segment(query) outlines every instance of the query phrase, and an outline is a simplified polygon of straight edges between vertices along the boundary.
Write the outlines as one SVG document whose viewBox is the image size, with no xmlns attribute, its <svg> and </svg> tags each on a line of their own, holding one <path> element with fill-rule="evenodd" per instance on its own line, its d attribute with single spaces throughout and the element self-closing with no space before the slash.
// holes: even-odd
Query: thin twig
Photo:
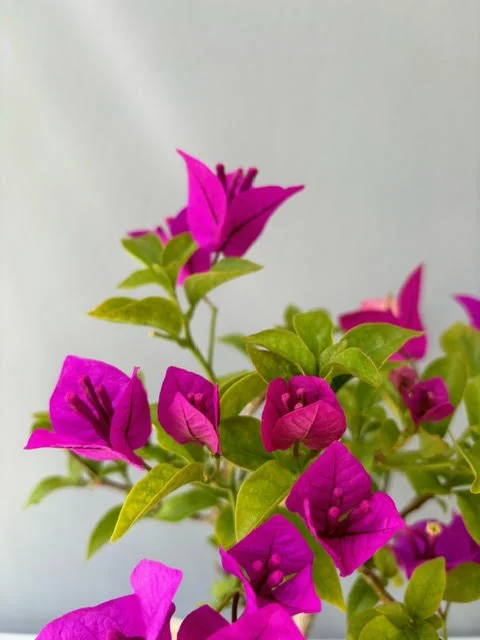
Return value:
<svg viewBox="0 0 480 640">
<path fill-rule="evenodd" d="M 423 495 L 415 498 L 409 503 L 406 506 L 401 512 L 400 514 L 402 518 L 406 518 L 410 514 L 415 511 L 421 508 L 424 504 L 436 496 L 430 493 L 427 493 Z"/>
<path fill-rule="evenodd" d="M 312 629 L 313 625 L 318 614 L 299 614 L 296 618 L 297 625 L 306 639 L 309 637 L 309 634 Z"/>
<path fill-rule="evenodd" d="M 382 602 L 385 603 L 395 602 L 395 600 L 388 592 L 383 585 L 378 577 L 366 566 L 363 566 L 358 569 L 358 571 L 362 577 L 377 595 Z"/>
<path fill-rule="evenodd" d="M 245 415 L 250 416 L 252 416 L 263 403 L 265 399 L 265 393 L 263 393 L 249 403 L 246 408 Z"/>
<path fill-rule="evenodd" d="M 75 459 L 87 473 L 90 477 L 92 486 L 105 486 L 126 493 L 130 492 L 131 485 L 115 481 L 97 474 L 95 470 L 91 467 L 87 461 L 77 454 L 70 451 L 69 455 Z"/>
<path fill-rule="evenodd" d="M 232 602 L 232 611 L 231 615 L 232 623 L 236 622 L 238 618 L 238 608 L 240 597 L 240 592 L 236 591 L 233 597 Z"/>
<path fill-rule="evenodd" d="M 211 318 L 209 332 L 209 341 L 208 346 L 207 361 L 210 367 L 213 367 L 214 351 L 216 339 L 216 325 L 218 310 L 211 300 L 207 297 L 203 298 L 211 310 Z"/>
</svg>

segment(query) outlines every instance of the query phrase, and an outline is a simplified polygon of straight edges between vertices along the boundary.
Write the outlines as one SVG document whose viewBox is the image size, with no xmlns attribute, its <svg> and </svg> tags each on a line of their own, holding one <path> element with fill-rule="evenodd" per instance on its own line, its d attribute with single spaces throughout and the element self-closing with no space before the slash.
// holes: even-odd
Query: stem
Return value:
<svg viewBox="0 0 480 640">
<path fill-rule="evenodd" d="M 126 483 L 121 483 L 102 476 L 98 475 L 93 468 L 89 465 L 87 461 L 74 452 L 69 451 L 69 455 L 73 457 L 82 467 L 87 473 L 92 481 L 92 484 L 98 486 L 104 486 L 115 489 L 124 493 L 128 493 L 132 486 Z"/>
<path fill-rule="evenodd" d="M 382 602 L 385 603 L 395 602 L 395 600 L 388 592 L 383 585 L 378 577 L 366 566 L 363 566 L 358 569 L 358 571 L 362 577 L 377 595 Z"/>
<path fill-rule="evenodd" d="M 299 627 L 305 638 L 308 638 L 311 630 L 315 621 L 317 614 L 300 614 L 297 619 L 297 626 Z"/>
<path fill-rule="evenodd" d="M 240 594 L 237 590 L 233 595 L 232 604 L 232 612 L 231 616 L 232 620 L 232 624 L 236 622 L 238 618 L 238 607 L 240 598 Z"/>
<path fill-rule="evenodd" d="M 199 348 L 194 341 L 191 332 L 188 319 L 185 324 L 185 331 L 186 341 L 185 347 L 189 349 L 204 369 L 211 381 L 214 382 L 216 381 L 216 377 L 212 367 L 202 353 Z"/>
<path fill-rule="evenodd" d="M 439 608 L 438 613 L 439 615 L 442 620 L 442 632 L 443 640 L 448 640 L 448 636 L 447 621 L 449 611 L 451 604 L 451 602 L 447 602 L 443 611 Z"/>
<path fill-rule="evenodd" d="M 209 333 L 209 338 L 208 353 L 207 360 L 210 367 L 212 367 L 213 363 L 215 343 L 216 329 L 216 325 L 218 310 L 208 297 L 205 297 L 206 304 L 210 307 L 211 311 L 211 317 Z"/>
<path fill-rule="evenodd" d="M 401 512 L 400 514 L 402 518 L 406 518 L 408 515 L 422 507 L 428 501 L 435 497 L 435 494 L 427 493 L 423 495 L 413 499 Z"/>
<path fill-rule="evenodd" d="M 231 592 L 233 593 L 230 593 L 226 596 L 223 599 L 215 608 L 217 612 L 221 612 L 230 602 L 234 596 L 235 592 Z"/>
<path fill-rule="evenodd" d="M 249 403 L 246 408 L 245 415 L 250 416 L 252 416 L 263 403 L 265 399 L 265 393 L 263 393 Z"/>
</svg>

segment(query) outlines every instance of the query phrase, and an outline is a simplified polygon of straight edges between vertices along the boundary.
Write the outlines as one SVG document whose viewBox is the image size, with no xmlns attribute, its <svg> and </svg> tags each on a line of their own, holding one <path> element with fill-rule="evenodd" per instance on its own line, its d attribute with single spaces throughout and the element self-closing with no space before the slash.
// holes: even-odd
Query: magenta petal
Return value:
<svg viewBox="0 0 480 640">
<path fill-rule="evenodd" d="M 158 640 L 159 636 L 163 639 L 169 640 L 171 636 L 169 629 L 170 619 L 174 611 L 171 604 L 182 579 L 182 572 L 157 562 L 146 560 L 142 560 L 135 568 L 131 576 L 132 587 L 140 605 L 145 623 L 145 640 Z"/>
<path fill-rule="evenodd" d="M 158 411 L 159 422 L 166 432 L 182 445 L 190 442 L 198 444 L 206 444 L 214 454 L 219 452 L 218 426 L 219 422 L 219 396 L 218 387 L 199 375 L 186 370 L 174 367 L 169 367 L 166 373 L 159 396 Z"/>
<path fill-rule="evenodd" d="M 149 405 L 147 395 L 142 383 L 137 374 L 138 369 L 135 369 L 130 380 L 119 398 L 112 420 L 110 434 L 112 448 L 123 453 L 129 453 L 133 450 L 145 446 L 149 438 L 152 429 Z"/>
<path fill-rule="evenodd" d="M 192 274 L 205 272 L 209 270 L 211 265 L 211 252 L 205 249 L 199 248 L 193 254 L 186 264 L 181 268 L 177 281 L 179 285 L 183 284 L 185 278 Z M 176 216 L 167 218 L 167 222 L 172 236 L 173 237 L 185 232 L 189 232 L 187 208 L 183 208 Z"/>
<path fill-rule="evenodd" d="M 283 437 L 283 445 L 287 441 L 289 433 L 292 437 L 289 446 L 296 440 L 303 441 L 306 446 L 314 450 L 321 450 L 334 441 L 340 439 L 346 428 L 346 421 L 342 410 L 322 400 L 287 414 L 279 420 L 271 437 L 280 445 Z M 280 449 L 289 448 L 284 446 L 276 446 Z"/>
<path fill-rule="evenodd" d="M 204 605 L 187 615 L 181 625 L 178 635 L 178 640 L 208 640 L 216 631 L 229 626 L 228 622 L 224 619 L 222 615 L 207 605 Z"/>
<path fill-rule="evenodd" d="M 349 575 L 373 556 L 376 551 L 382 547 L 399 531 L 406 525 L 400 516 L 392 499 L 385 494 L 380 492 L 373 495 L 370 502 L 371 510 L 365 515 L 350 525 L 343 536 L 329 538 L 319 537 L 320 542 L 331 555 L 342 576 Z"/>
<path fill-rule="evenodd" d="M 455 300 L 462 305 L 466 312 L 469 318 L 472 327 L 480 331 L 480 298 L 476 298 L 472 296 L 464 295 L 456 295 Z"/>
<path fill-rule="evenodd" d="M 109 601 L 94 607 L 80 609 L 67 614 L 49 623 L 37 636 L 37 640 L 104 640 L 109 632 L 117 632 L 127 637 L 144 637 L 145 628 L 140 610 L 135 596 L 129 595 Z"/>
<path fill-rule="evenodd" d="M 246 604 L 245 607 L 245 612 L 255 611 L 258 608 L 257 597 L 249 581 L 244 574 L 240 565 L 235 558 L 226 551 L 220 548 L 219 550 L 222 566 L 225 572 L 238 578 L 241 582 L 244 588 Z"/>
<path fill-rule="evenodd" d="M 170 408 L 170 419 L 167 424 L 171 430 L 170 432 L 165 428 L 175 440 L 181 444 L 194 443 L 201 445 L 205 444 L 214 455 L 218 453 L 220 448 L 218 434 L 214 426 L 205 415 L 194 407 L 179 393 L 177 393 Z"/>
<path fill-rule="evenodd" d="M 423 265 L 420 265 L 407 279 L 400 291 L 398 298 L 400 325 L 406 328 L 419 331 L 424 331 L 424 326 L 419 310 L 423 271 Z M 401 352 L 404 357 L 408 359 L 420 359 L 425 355 L 427 348 L 427 337 L 425 335 L 410 340 L 402 347 Z"/>
<path fill-rule="evenodd" d="M 212 635 L 209 640 L 303 640 L 303 635 L 299 630 L 286 611 L 281 607 L 277 605 L 270 605 L 257 611 L 242 616 L 237 622 L 222 629 Z"/>
<path fill-rule="evenodd" d="M 455 410 L 455 406 L 449 402 L 438 405 L 425 413 L 423 417 L 422 421 L 427 422 L 438 422 L 450 416 Z"/>
<path fill-rule="evenodd" d="M 442 527 L 442 531 L 436 541 L 436 555 L 445 557 L 447 571 L 461 563 L 468 562 L 479 562 L 480 558 L 480 546 L 473 539 L 468 532 L 461 516 L 454 513 L 450 524 Z"/>
<path fill-rule="evenodd" d="M 30 436 L 25 448 L 26 449 L 51 448 L 64 448 L 69 449 L 85 447 L 105 447 L 106 445 L 97 439 L 91 443 L 87 443 L 77 439 L 73 436 L 63 435 L 44 429 L 35 429 Z"/>
<path fill-rule="evenodd" d="M 275 589 L 274 593 L 276 602 L 284 607 L 284 608 L 290 615 L 294 615 L 298 613 L 319 613 L 321 610 L 321 603 L 315 590 L 312 572 L 312 566 L 307 566 L 294 576 Z"/>
<path fill-rule="evenodd" d="M 257 188 L 253 187 L 237 195 L 228 207 L 227 222 L 226 228 L 224 233 L 225 241 L 222 248 L 223 253 L 227 256 L 243 256 L 260 234 L 271 216 L 283 202 L 304 188 L 303 186 L 290 187 L 285 189 L 277 186 L 266 186 Z"/>
<path fill-rule="evenodd" d="M 383 311 L 377 310 L 361 310 L 341 315 L 339 318 L 339 323 L 342 330 L 347 331 L 359 325 L 367 323 L 386 323 L 398 325 L 398 320 L 391 311 L 387 310 Z"/>
<path fill-rule="evenodd" d="M 310 503 L 311 514 L 315 529 L 324 529 L 327 511 L 332 505 L 332 496 L 335 488 L 342 492 L 341 504 L 340 508 L 342 513 L 346 512 L 362 500 L 370 496 L 371 488 L 371 481 L 370 477 L 361 464 L 348 450 L 344 445 L 338 442 L 334 442 L 321 454 L 299 478 L 294 485 L 286 501 L 286 505 L 289 510 L 305 517 L 305 499 Z"/>
<path fill-rule="evenodd" d="M 423 265 L 420 265 L 415 271 L 410 274 L 401 289 L 398 296 L 399 318 L 403 325 L 411 328 L 423 329 L 423 324 L 420 317 L 419 308 L 423 271 Z"/>
<path fill-rule="evenodd" d="M 312 552 L 303 538 L 294 525 L 281 515 L 274 515 L 269 520 L 258 527 L 232 547 L 228 553 L 242 566 L 246 568 L 251 566 L 253 562 L 259 560 L 263 562 L 267 561 L 272 554 L 278 554 L 281 558 L 281 567 L 286 575 L 298 572 L 306 566 L 313 563 L 314 558 Z"/>
<path fill-rule="evenodd" d="M 198 160 L 178 150 L 186 164 L 188 175 L 188 226 L 194 239 L 200 247 L 214 251 L 219 249 L 222 229 L 224 224 L 227 210 L 227 201 L 225 191 L 218 177 L 205 165 Z"/>
<path fill-rule="evenodd" d="M 50 414 L 53 430 L 57 433 L 66 435 L 70 434 L 83 441 L 91 441 L 94 433 L 92 426 L 84 417 L 75 412 L 66 400 L 70 394 L 77 394 L 81 399 L 85 399 L 85 394 L 80 385 L 80 379 L 84 376 L 88 376 L 95 388 L 103 384 L 114 408 L 118 397 L 123 391 L 129 381 L 129 377 L 117 368 L 103 362 L 70 355 L 66 357 L 56 386 L 50 400 Z"/>
</svg>

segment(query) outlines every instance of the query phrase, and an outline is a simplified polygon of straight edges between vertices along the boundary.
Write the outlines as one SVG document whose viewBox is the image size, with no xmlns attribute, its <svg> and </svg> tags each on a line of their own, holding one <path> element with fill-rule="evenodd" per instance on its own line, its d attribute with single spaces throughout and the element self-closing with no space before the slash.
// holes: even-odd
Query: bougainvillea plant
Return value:
<svg viewBox="0 0 480 640">
<path fill-rule="evenodd" d="M 47 412 L 38 413 L 26 449 L 57 447 L 67 451 L 67 475 L 44 478 L 34 490 L 28 503 L 34 504 L 61 487 L 106 487 L 121 493 L 121 504 L 111 509 L 95 527 L 88 545 L 88 557 L 145 520 L 177 522 L 190 517 L 218 549 L 222 573 L 214 586 L 211 603 L 193 609 L 180 626 L 178 640 L 258 639 L 269 640 L 305 638 L 324 600 L 347 612 L 347 640 L 447 638 L 447 618 L 451 605 L 480 599 L 480 300 L 464 294 L 454 297 L 466 310 L 468 323 L 452 325 L 440 338 L 443 355 L 423 366 L 419 363 L 427 354 L 428 334 L 421 315 L 423 265 L 412 271 L 396 296 L 367 300 L 335 321 L 324 308 L 287 307 L 282 323 L 251 335 L 216 336 L 217 309 L 211 297 L 216 287 L 262 268 L 243 257 L 276 210 L 304 187 L 254 186 L 257 170 L 227 172 L 222 164 L 214 172 L 197 159 L 181 152 L 188 175 L 188 198 L 180 212 L 152 231 L 131 231 L 122 244 L 140 264 L 118 287 L 127 290 L 153 285 L 162 291 L 149 297 L 112 297 L 89 313 L 96 319 L 150 327 L 153 338 L 171 341 L 196 356 L 198 372 L 169 366 L 157 395 L 149 401 L 139 368 L 128 374 L 109 364 L 69 354 L 65 359 Z M 39 640 L 168 640 L 181 571 L 162 564 L 161 548 L 158 559 L 141 561 L 131 574 L 132 594 L 63 615 L 40 631 Z M 217 339 L 245 354 L 245 370 L 219 375 L 213 358 Z M 207 351 L 203 353 L 192 333 L 192 321 L 199 306 L 207 305 L 211 314 Z M 413 493 L 408 504 L 396 505 L 388 490 L 396 473 L 406 477 Z M 442 520 L 420 518 L 417 510 L 431 500 L 446 511 Z M 341 577 L 358 574 L 345 603 Z M 132 483 L 131 468 L 140 469 L 141 478 Z"/>
</svg>

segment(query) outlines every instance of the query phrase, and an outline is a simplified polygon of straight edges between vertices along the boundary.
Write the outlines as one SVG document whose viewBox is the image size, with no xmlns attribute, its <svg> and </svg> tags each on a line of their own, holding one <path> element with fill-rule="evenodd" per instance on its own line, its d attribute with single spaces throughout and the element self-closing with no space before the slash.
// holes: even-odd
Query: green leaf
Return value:
<svg viewBox="0 0 480 640">
<path fill-rule="evenodd" d="M 151 297 L 140 300 L 124 297 L 114 297 L 106 300 L 88 314 L 94 317 L 111 322 L 133 324 L 151 327 L 163 330 L 176 337 L 181 331 L 183 324 L 183 318 L 177 304 L 165 298 L 159 297 Z"/>
<path fill-rule="evenodd" d="M 158 519 L 170 522 L 177 522 L 185 519 L 199 512 L 210 508 L 214 506 L 218 503 L 218 497 L 206 489 L 197 487 L 192 489 L 167 498 L 162 502 L 159 509 L 155 515 Z"/>
<path fill-rule="evenodd" d="M 316 358 L 328 347 L 332 345 L 333 339 L 333 323 L 327 312 L 320 309 L 295 314 L 292 319 L 294 331 L 299 335 Z"/>
<path fill-rule="evenodd" d="M 253 400 L 260 396 L 265 390 L 267 385 L 264 379 L 256 372 L 251 372 L 232 384 L 222 396 L 220 404 L 220 413 L 223 418 L 226 418 L 237 415 Z"/>
<path fill-rule="evenodd" d="M 330 362 L 338 366 L 343 370 L 372 386 L 376 387 L 380 386 L 382 379 L 377 368 L 370 357 L 357 348 L 348 348 L 336 354 Z"/>
<path fill-rule="evenodd" d="M 79 460 L 69 452 L 67 454 L 67 464 L 68 478 L 75 484 L 81 484 L 84 468 L 80 460 Z"/>
<path fill-rule="evenodd" d="M 403 640 L 405 637 L 404 633 L 393 625 L 386 617 L 379 615 L 368 622 L 363 628 L 359 636 L 359 640 Z"/>
<path fill-rule="evenodd" d="M 89 539 L 87 551 L 87 559 L 89 559 L 106 544 L 109 543 L 119 516 L 122 506 L 118 505 L 112 508 L 98 521 Z"/>
<path fill-rule="evenodd" d="M 38 504 L 46 497 L 52 493 L 62 488 L 83 486 L 77 481 L 75 481 L 67 477 L 55 476 L 50 476 L 41 480 L 33 489 L 25 505 L 25 508 L 34 505 Z"/>
<path fill-rule="evenodd" d="M 275 510 L 278 505 L 288 494 L 295 480 L 294 476 L 291 472 L 279 465 L 278 461 L 269 461 L 256 470 L 243 482 L 238 493 L 235 514 L 235 526 L 237 539 L 241 539 L 267 519 Z"/>
<path fill-rule="evenodd" d="M 247 355 L 247 352 L 243 334 L 233 333 L 227 334 L 222 336 L 218 338 L 218 342 L 228 345 L 233 347 L 242 353 L 242 354 Z"/>
<path fill-rule="evenodd" d="M 38 411 L 33 414 L 33 422 L 29 431 L 32 432 L 36 429 L 43 429 L 47 430 L 52 431 L 52 428 L 49 413 L 46 411 Z"/>
<path fill-rule="evenodd" d="M 261 266 L 244 259 L 238 258 L 225 258 L 212 267 L 211 271 L 204 273 L 200 273 L 189 276 L 184 283 L 184 289 L 190 304 L 194 305 L 211 291 L 217 287 L 235 278 L 255 272 L 261 269 Z"/>
<path fill-rule="evenodd" d="M 437 473 L 430 471 L 422 471 L 408 470 L 405 474 L 416 494 L 420 496 L 432 493 L 439 495 L 448 495 L 450 492 L 450 488 L 441 482 Z"/>
<path fill-rule="evenodd" d="M 133 256 L 147 266 L 150 266 L 155 264 L 162 265 L 163 248 L 162 244 L 158 236 L 154 233 L 148 233 L 141 236 L 130 238 L 126 238 L 122 239 L 122 243 L 125 249 Z"/>
<path fill-rule="evenodd" d="M 160 463 L 168 461 L 170 457 L 167 451 L 159 447 L 147 443 L 146 446 L 136 450 L 137 455 L 138 455 L 143 459 L 149 461 L 160 462 Z"/>
<path fill-rule="evenodd" d="M 393 577 L 397 574 L 398 570 L 397 564 L 394 553 L 390 547 L 385 546 L 375 553 L 373 560 L 374 564 L 376 568 L 379 572 L 382 577 L 389 579 Z"/>
<path fill-rule="evenodd" d="M 346 608 L 340 581 L 337 571 L 330 556 L 312 535 L 302 520 L 298 515 L 281 507 L 277 510 L 296 527 L 299 532 L 305 539 L 314 555 L 313 578 L 317 594 L 322 601 L 328 602 L 344 612 Z"/>
<path fill-rule="evenodd" d="M 238 578 L 232 575 L 226 575 L 220 579 L 215 581 L 212 586 L 212 595 L 215 601 L 219 604 L 236 589 L 238 585 Z"/>
<path fill-rule="evenodd" d="M 358 613 L 367 609 L 370 609 L 376 605 L 378 601 L 378 596 L 362 577 L 360 575 L 353 584 L 349 593 L 347 601 L 347 615 L 350 617 Z"/>
<path fill-rule="evenodd" d="M 266 452 L 263 445 L 260 433 L 260 422 L 255 418 L 248 416 L 232 416 L 221 421 L 219 432 L 223 457 L 238 466 L 248 470 L 255 470 L 270 460 L 272 460 L 272 455 Z"/>
<path fill-rule="evenodd" d="M 467 462 L 473 473 L 474 479 L 470 491 L 474 494 L 480 494 L 480 439 L 473 446 L 469 448 L 465 445 L 456 444 L 457 448 L 461 453 Z"/>
<path fill-rule="evenodd" d="M 420 427 L 419 432 L 420 450 L 423 457 L 427 459 L 439 457 L 449 453 L 450 449 L 446 442 L 438 435 L 429 433 Z"/>
<path fill-rule="evenodd" d="M 185 264 L 193 254 L 197 247 L 190 233 L 186 232 L 177 235 L 170 239 L 164 247 L 163 258 L 163 265 L 166 267 L 173 263 L 177 263 L 181 265 Z"/>
<path fill-rule="evenodd" d="M 155 274 L 152 270 L 148 269 L 142 269 L 134 272 L 129 276 L 117 285 L 117 288 L 132 289 L 147 285 L 159 284 L 158 280 Z"/>
<path fill-rule="evenodd" d="M 307 374 L 314 374 L 316 367 L 315 359 L 305 343 L 298 335 L 285 329 L 277 328 L 279 329 L 270 329 L 245 337 L 245 343 L 252 344 L 264 348 L 298 366 Z"/>
<path fill-rule="evenodd" d="M 150 512 L 165 497 L 177 489 L 191 482 L 203 480 L 203 465 L 195 462 L 179 469 L 167 464 L 160 464 L 156 466 L 134 485 L 127 496 L 120 513 L 117 524 L 112 536 L 112 541 L 118 540 L 141 518 Z"/>
<path fill-rule="evenodd" d="M 236 541 L 234 515 L 231 505 L 227 505 L 222 510 L 215 524 L 215 533 L 219 546 L 227 550 L 235 545 Z"/>
<path fill-rule="evenodd" d="M 447 574 L 446 586 L 443 598 L 447 601 L 462 603 L 472 602 L 480 599 L 480 564 L 472 562 L 461 564 L 450 570 Z"/>
<path fill-rule="evenodd" d="M 180 457 L 189 462 L 191 462 L 195 459 L 190 449 L 186 446 L 178 443 L 168 434 L 164 430 L 160 425 L 156 430 L 157 438 L 158 445 L 163 449 Z"/>
<path fill-rule="evenodd" d="M 296 375 L 302 373 L 301 369 L 284 358 L 269 351 L 259 349 L 247 344 L 247 352 L 255 368 L 261 377 L 267 382 L 279 377 L 283 378 L 287 380 Z"/>
<path fill-rule="evenodd" d="M 355 327 L 348 331 L 342 338 L 339 344 L 343 344 L 348 348 L 356 347 L 369 356 L 376 366 L 380 368 L 390 356 L 397 352 L 409 339 L 422 335 L 421 332 L 412 331 L 393 325 L 381 323 L 367 323 Z"/>
<path fill-rule="evenodd" d="M 370 621 L 379 616 L 378 612 L 374 609 L 369 609 L 356 614 L 349 618 L 348 621 L 347 637 L 346 640 L 358 640 L 363 629 Z"/>
<path fill-rule="evenodd" d="M 441 557 L 426 562 L 416 568 L 411 577 L 406 589 L 404 601 L 406 607 L 411 617 L 418 620 L 424 620 L 435 614 L 441 602 L 443 595 L 446 581 L 445 566 L 445 559 Z"/>
<path fill-rule="evenodd" d="M 447 354 L 456 356 L 461 358 L 466 366 L 470 378 L 480 374 L 480 332 L 469 326 L 461 323 L 456 323 L 443 333 L 440 339 L 441 346 Z"/>
<path fill-rule="evenodd" d="M 456 492 L 457 502 L 466 527 L 470 534 L 479 545 L 480 543 L 480 495 L 475 495 L 468 491 L 463 490 Z"/>
<path fill-rule="evenodd" d="M 394 447 L 397 442 L 400 435 L 400 431 L 395 421 L 390 418 L 381 423 L 378 435 L 380 448 L 383 453 L 388 453 Z"/>
<path fill-rule="evenodd" d="M 301 313 L 301 309 L 297 305 L 291 304 L 286 307 L 284 312 L 283 317 L 285 327 L 291 331 L 295 330 L 294 328 L 293 319 L 295 315 Z"/>
<path fill-rule="evenodd" d="M 252 372 L 249 370 L 242 370 L 223 375 L 218 377 L 218 382 L 220 391 L 220 395 L 224 394 L 230 386 Z"/>
<path fill-rule="evenodd" d="M 171 285 L 175 287 L 180 270 L 189 260 L 197 248 L 190 233 L 182 233 L 172 238 L 164 247 L 163 262 L 165 270 L 170 280 Z"/>
<path fill-rule="evenodd" d="M 480 375 L 470 380 L 465 389 L 464 396 L 465 405 L 468 417 L 469 425 L 480 425 Z"/>
<path fill-rule="evenodd" d="M 435 626 L 427 621 L 416 624 L 412 630 L 413 635 L 407 636 L 409 638 L 421 640 L 438 640 L 438 635 Z"/>
<path fill-rule="evenodd" d="M 422 378 L 427 379 L 438 376 L 443 379 L 448 390 L 450 401 L 456 408 L 461 402 L 467 381 L 467 372 L 464 364 L 460 358 L 453 356 L 446 356 L 435 360 L 428 365 L 424 372 Z M 430 433 L 444 436 L 453 417 L 453 413 L 452 415 L 437 423 L 427 423 L 423 425 L 423 428 Z"/>
<path fill-rule="evenodd" d="M 201 459 L 202 449 L 195 445 L 182 445 L 176 442 L 160 425 L 158 421 L 158 404 L 153 402 L 150 406 L 150 410 L 151 420 L 156 430 L 157 442 L 160 448 L 168 452 L 172 453 L 189 462 Z M 196 451 L 197 449 L 200 455 L 196 455 Z"/>
<path fill-rule="evenodd" d="M 406 610 L 404 605 L 398 602 L 393 602 L 389 603 L 386 603 L 376 607 L 376 609 L 379 613 L 383 615 L 396 627 L 400 629 L 407 627 L 410 623 L 410 618 Z"/>
</svg>

